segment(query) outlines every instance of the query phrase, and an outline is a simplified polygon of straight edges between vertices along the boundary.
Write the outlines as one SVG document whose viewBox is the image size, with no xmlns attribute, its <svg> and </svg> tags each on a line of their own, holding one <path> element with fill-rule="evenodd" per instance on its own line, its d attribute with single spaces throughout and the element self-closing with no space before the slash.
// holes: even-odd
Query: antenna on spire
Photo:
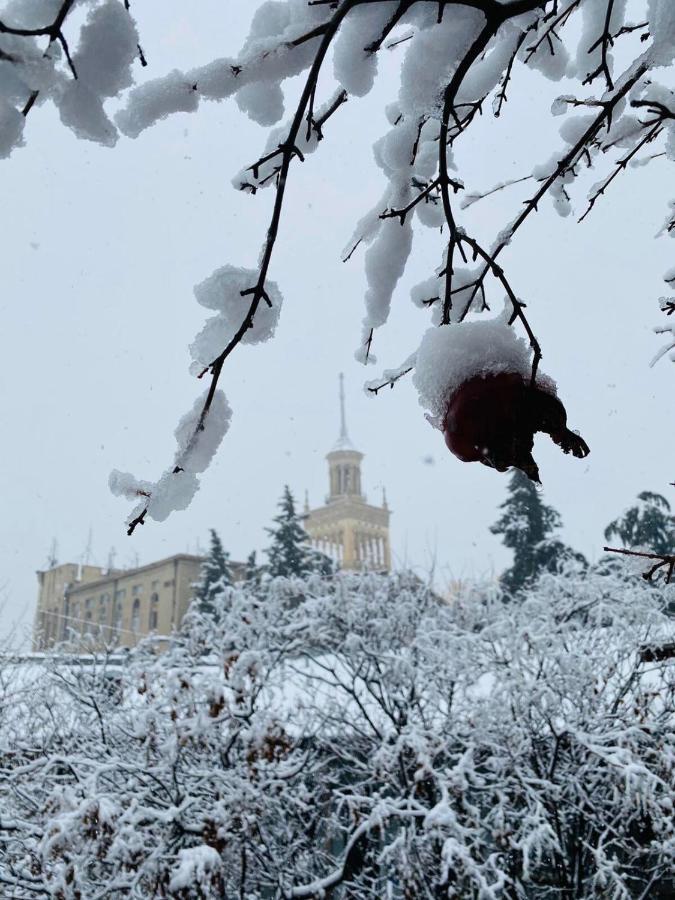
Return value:
<svg viewBox="0 0 675 900">
<path fill-rule="evenodd" d="M 56 567 L 58 563 L 58 543 L 56 538 L 53 538 L 48 555 L 47 564 L 47 569 L 50 569 Z"/>
<path fill-rule="evenodd" d="M 92 545 L 93 541 L 93 533 L 91 525 L 90 525 L 88 530 L 87 541 L 83 554 L 82 559 L 82 565 L 90 565 L 93 553 L 93 549 Z"/>
<path fill-rule="evenodd" d="M 340 430 L 338 439 L 331 452 L 340 451 L 354 451 L 355 449 L 348 435 L 346 421 L 344 378 L 343 373 L 339 373 L 339 394 L 340 416 Z"/>
</svg>

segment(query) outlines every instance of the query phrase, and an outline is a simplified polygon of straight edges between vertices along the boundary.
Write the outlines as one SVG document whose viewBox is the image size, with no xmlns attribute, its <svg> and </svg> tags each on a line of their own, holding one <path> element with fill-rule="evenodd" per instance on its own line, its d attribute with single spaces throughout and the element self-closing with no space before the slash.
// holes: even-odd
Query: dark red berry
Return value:
<svg viewBox="0 0 675 900">
<path fill-rule="evenodd" d="M 518 373 L 508 372 L 471 378 L 460 385 L 450 398 L 443 422 L 443 428 L 446 444 L 453 454 L 463 461 L 478 461 L 501 472 L 513 466 L 519 468 L 533 481 L 539 481 L 539 471 L 532 454 L 534 433 L 545 432 L 566 452 L 583 459 L 590 450 L 582 438 L 567 428 L 567 416 L 565 407 L 552 389 L 547 389 L 539 384 L 531 385 L 530 380 Z"/>
</svg>

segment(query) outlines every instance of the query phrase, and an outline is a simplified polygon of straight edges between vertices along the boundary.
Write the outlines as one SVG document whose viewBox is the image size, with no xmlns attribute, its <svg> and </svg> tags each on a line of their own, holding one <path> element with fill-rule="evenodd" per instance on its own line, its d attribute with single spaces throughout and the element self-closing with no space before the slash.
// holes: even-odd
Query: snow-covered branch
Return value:
<svg viewBox="0 0 675 900">
<path fill-rule="evenodd" d="M 610 165 L 590 190 L 580 219 L 585 219 L 625 171 L 658 157 L 675 158 L 675 101 L 660 77 L 675 59 L 675 7 L 670 0 L 638 0 L 628 21 L 626 0 L 353 0 L 264 2 L 253 12 L 249 35 L 237 56 L 210 60 L 194 68 L 132 83 L 146 63 L 129 4 L 115 0 L 50 0 L 38 14 L 36 5 L 10 0 L 0 18 L 0 156 L 7 156 L 22 144 L 26 117 L 48 101 L 56 105 L 63 123 L 79 137 L 112 146 L 123 136 L 132 139 L 173 113 L 196 113 L 202 103 L 234 99 L 243 113 L 270 130 L 266 144 L 256 161 L 233 178 L 235 188 L 254 194 L 265 187 L 274 191 L 274 204 L 256 266 L 243 268 L 228 260 L 195 289 L 198 301 L 217 312 L 192 344 L 193 376 L 209 380 L 204 394 L 180 424 L 176 456 L 159 478 L 145 480 L 114 471 L 110 488 L 136 504 L 127 521 L 129 534 L 149 519 L 161 520 L 189 503 L 199 486 L 199 478 L 228 428 L 231 412 L 218 387 L 224 366 L 238 347 L 272 337 L 280 311 L 281 293 L 272 278 L 273 258 L 292 170 L 339 124 L 343 105 L 371 92 L 383 48 L 392 47 L 402 54 L 397 98 L 386 109 L 389 128 L 375 144 L 375 158 L 386 179 L 381 199 L 357 224 L 344 258 L 365 247 L 365 313 L 356 358 L 372 365 L 377 332 L 388 320 L 393 297 L 411 254 L 416 225 L 445 231 L 443 253 L 436 272 L 415 293 L 414 302 L 431 312 L 433 326 L 462 330 L 471 314 L 489 314 L 505 290 L 511 307 L 508 326 L 523 328 L 531 346 L 530 383 L 535 385 L 542 349 L 528 311 L 535 305 L 520 298 L 500 259 L 548 195 L 559 213 L 568 216 L 572 207 L 572 186 L 586 167 Z M 557 99 L 551 112 L 567 115 L 560 130 L 563 145 L 549 160 L 510 184 L 533 178 L 538 186 L 510 222 L 487 241 L 470 233 L 462 213 L 472 201 L 502 188 L 471 190 L 464 202 L 455 203 L 466 182 L 456 170 L 456 149 L 471 139 L 476 121 L 488 112 L 503 119 L 507 98 L 517 92 L 522 65 L 553 80 L 576 80 L 579 91 Z M 302 75 L 300 94 L 285 125 L 286 81 Z M 399 376 L 367 384 L 370 395 Z M 122 98 L 114 117 L 105 108 L 112 98 Z M 675 235 L 671 209 L 663 231 Z M 450 386 L 445 387 L 445 413 L 452 401 Z M 467 272 L 471 258 L 482 261 L 476 271 Z M 421 359 L 412 345 L 410 359 Z M 332 80 L 325 70 L 332 60 Z"/>
</svg>

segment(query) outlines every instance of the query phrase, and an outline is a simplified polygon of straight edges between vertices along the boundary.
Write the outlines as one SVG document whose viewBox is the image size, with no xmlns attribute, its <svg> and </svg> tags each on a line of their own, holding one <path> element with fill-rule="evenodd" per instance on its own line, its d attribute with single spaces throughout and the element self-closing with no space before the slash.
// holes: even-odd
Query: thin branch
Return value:
<svg viewBox="0 0 675 900">
<path fill-rule="evenodd" d="M 550 188 L 565 172 L 569 171 L 584 153 L 589 143 L 593 140 L 604 125 L 611 123 L 612 114 L 616 106 L 647 71 L 647 64 L 641 63 L 625 80 L 612 97 L 602 102 L 601 109 L 597 116 L 567 153 L 562 157 L 551 174 L 541 182 L 539 189 L 524 205 L 524 209 L 501 235 L 496 247 L 491 250 L 491 258 L 494 262 L 500 254 L 509 244 L 516 233 L 533 211 L 537 211 L 538 205 Z M 476 282 L 474 289 L 461 316 L 462 320 L 466 316 L 473 303 L 477 292 L 485 277 L 490 270 L 490 265 L 486 265 Z"/>
<path fill-rule="evenodd" d="M 542 357 L 541 349 L 527 318 L 524 312 L 525 305 L 517 298 L 506 277 L 503 270 L 495 261 L 494 257 L 486 252 L 475 239 L 463 233 L 461 240 L 469 245 L 474 250 L 474 258 L 479 256 L 486 262 L 494 276 L 498 278 L 505 290 L 512 305 L 512 315 L 509 321 L 510 326 L 517 319 L 521 322 L 527 334 L 533 353 L 533 358 L 531 376 L 531 384 L 535 385 L 539 363 Z"/>
<path fill-rule="evenodd" d="M 675 554 L 657 554 L 645 552 L 629 550 L 620 548 L 613 548 L 605 546 L 603 551 L 624 555 L 648 559 L 657 561 L 641 576 L 648 581 L 652 581 L 657 573 L 662 569 L 666 568 L 665 579 L 665 583 L 669 584 L 675 570 Z"/>
<path fill-rule="evenodd" d="M 448 130 L 451 117 L 456 118 L 455 107 L 456 96 L 463 80 L 473 63 L 487 46 L 501 22 L 488 21 L 459 64 L 444 92 L 444 102 L 439 137 L 439 178 L 445 218 L 450 232 L 446 263 L 445 286 L 442 320 L 443 326 L 450 323 L 452 303 L 452 283 L 454 250 L 457 245 L 457 230 L 451 206 L 449 189 L 451 182 L 448 171 Z"/>
<path fill-rule="evenodd" d="M 412 185 L 420 190 L 418 195 L 404 207 L 388 209 L 386 209 L 378 216 L 382 219 L 393 218 L 399 218 L 402 226 L 408 214 L 423 200 L 427 200 L 434 191 L 440 189 L 441 180 L 440 176 L 425 184 L 414 178 L 412 180 Z M 449 183 L 455 194 L 465 186 L 459 180 L 449 178 Z"/>
<path fill-rule="evenodd" d="M 69 51 L 69 47 L 63 31 L 64 23 L 76 0 L 64 0 L 53 22 L 49 25 L 31 29 L 8 26 L 0 20 L 0 34 L 10 34 L 15 36 L 32 37 L 48 36 L 50 45 L 55 41 L 60 43 L 74 79 L 78 77 Z"/>
<path fill-rule="evenodd" d="M 627 155 L 618 161 L 614 170 L 602 183 L 595 191 L 589 199 L 588 207 L 578 220 L 579 223 L 587 217 L 595 205 L 597 201 L 606 191 L 611 184 L 620 173 L 625 170 L 631 159 L 647 144 L 653 141 L 663 129 L 660 122 L 646 134 Z"/>
<path fill-rule="evenodd" d="M 400 368 L 389 373 L 385 372 L 382 377 L 378 382 L 372 382 L 366 385 L 367 392 L 377 396 L 380 390 L 386 387 L 393 388 L 398 381 L 414 369 L 414 354 L 413 358 L 406 361 Z"/>
<path fill-rule="evenodd" d="M 279 155 L 281 160 L 277 181 L 275 201 L 264 247 L 256 284 L 247 291 L 252 297 L 248 310 L 240 326 L 221 353 L 210 365 L 211 381 L 195 428 L 182 455 L 188 456 L 205 427 L 205 423 L 212 405 L 224 363 L 252 325 L 261 300 L 270 301 L 264 288 L 279 228 L 288 174 L 292 160 L 297 156 L 302 159 L 302 154 L 296 146 L 298 135 L 305 118 L 305 113 L 313 95 L 321 68 L 330 45 L 344 18 L 351 9 L 358 4 L 360 0 L 346 0 L 345 4 L 338 10 L 323 32 L 321 42 L 311 66 L 286 139 L 280 146 L 263 160 Z M 148 504 L 128 525 L 127 534 L 132 535 L 137 525 L 144 524 L 149 508 Z M 262 165 L 260 160 L 255 166 Z"/>
<path fill-rule="evenodd" d="M 498 91 L 493 102 L 493 110 L 495 118 L 500 118 L 503 105 L 507 102 L 507 88 L 511 79 L 512 71 L 516 58 L 528 35 L 531 31 L 537 28 L 539 20 L 530 26 L 520 36 L 512 53 L 503 77 L 502 77 Z"/>
<path fill-rule="evenodd" d="M 400 20 L 410 8 L 416 0 L 404 0 L 400 2 L 396 10 L 384 28 L 380 36 L 374 41 L 363 49 L 365 52 L 371 55 L 377 52 L 391 32 L 396 26 Z"/>
<path fill-rule="evenodd" d="M 475 203 L 509 187 L 523 182 L 532 179 L 533 175 L 529 175 L 499 183 L 490 189 L 482 193 L 465 194 L 460 204 L 462 209 L 467 208 Z"/>
<path fill-rule="evenodd" d="M 31 92 L 31 93 L 25 105 L 21 111 L 22 115 L 26 117 L 32 108 L 39 94 L 39 90 L 35 90 Z"/>
<path fill-rule="evenodd" d="M 554 18 L 535 43 L 527 48 L 525 63 L 529 62 L 530 58 L 535 54 L 544 41 L 547 41 L 552 47 L 551 34 L 557 38 L 556 29 L 565 25 L 573 13 L 581 5 L 581 0 L 572 0 L 568 6 L 558 15 L 553 14 Z"/>
<path fill-rule="evenodd" d="M 601 54 L 601 62 L 597 70 L 586 78 L 583 83 L 590 83 L 597 74 L 603 73 L 604 75 L 608 90 L 613 90 L 614 86 L 609 67 L 608 55 L 610 46 L 613 45 L 613 38 L 610 28 L 614 4 L 614 0 L 607 0 L 606 12 L 603 30 L 601 36 L 589 47 L 588 52 L 590 54 L 600 45 L 602 45 Z"/>
</svg>

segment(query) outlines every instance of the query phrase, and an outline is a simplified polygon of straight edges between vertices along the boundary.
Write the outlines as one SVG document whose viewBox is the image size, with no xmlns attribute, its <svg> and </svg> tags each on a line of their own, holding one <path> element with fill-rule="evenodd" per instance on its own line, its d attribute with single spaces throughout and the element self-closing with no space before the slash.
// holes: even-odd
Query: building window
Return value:
<svg viewBox="0 0 675 900">
<path fill-rule="evenodd" d="M 150 598 L 149 621 L 149 631 L 155 631 L 158 626 L 158 614 L 159 598 L 157 593 L 153 593 Z"/>
<path fill-rule="evenodd" d="M 138 598 L 133 601 L 132 612 L 131 627 L 133 632 L 138 632 L 140 624 L 140 601 Z"/>
<path fill-rule="evenodd" d="M 116 600 L 123 600 L 126 596 L 126 589 L 122 588 L 123 589 L 119 589 L 115 592 L 115 596 Z"/>
<path fill-rule="evenodd" d="M 168 580 L 164 582 L 164 587 L 171 587 L 173 584 L 173 580 Z"/>
<path fill-rule="evenodd" d="M 142 590 L 142 585 L 138 584 L 132 587 L 132 594 L 133 596 L 137 596 L 141 594 Z"/>
<path fill-rule="evenodd" d="M 157 589 L 159 585 L 159 580 L 153 580 L 151 584 L 151 587 L 153 591 Z"/>
<path fill-rule="evenodd" d="M 91 611 L 93 602 L 93 598 L 90 597 L 85 600 L 85 610 L 87 611 Z"/>
</svg>

